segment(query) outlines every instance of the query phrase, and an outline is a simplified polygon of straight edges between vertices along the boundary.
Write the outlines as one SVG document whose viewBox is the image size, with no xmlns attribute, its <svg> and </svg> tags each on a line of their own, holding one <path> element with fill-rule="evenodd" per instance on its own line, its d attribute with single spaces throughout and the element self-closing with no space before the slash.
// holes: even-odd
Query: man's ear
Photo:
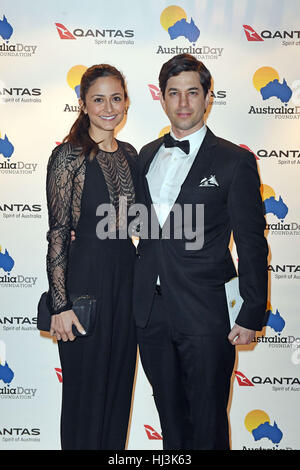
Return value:
<svg viewBox="0 0 300 470">
<path fill-rule="evenodd" d="M 207 94 L 205 98 L 205 110 L 206 110 L 209 104 L 211 96 L 211 91 L 210 89 L 207 93 Z"/>
<path fill-rule="evenodd" d="M 159 93 L 159 97 L 161 105 L 165 111 L 165 103 L 163 95 L 161 91 Z"/>
</svg>

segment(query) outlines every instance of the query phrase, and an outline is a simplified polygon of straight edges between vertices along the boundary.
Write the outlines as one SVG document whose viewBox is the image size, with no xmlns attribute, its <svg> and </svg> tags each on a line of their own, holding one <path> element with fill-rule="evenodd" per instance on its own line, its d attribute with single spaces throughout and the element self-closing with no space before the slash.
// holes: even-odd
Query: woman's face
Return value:
<svg viewBox="0 0 300 470">
<path fill-rule="evenodd" d="M 80 103 L 84 112 L 89 115 L 90 123 L 90 129 L 91 137 L 95 139 L 99 135 L 103 136 L 103 132 L 112 132 L 118 124 L 120 124 L 124 116 L 126 105 L 126 101 L 123 88 L 121 82 L 118 78 L 111 76 L 100 77 L 93 82 L 86 94 L 85 103 Z"/>
</svg>

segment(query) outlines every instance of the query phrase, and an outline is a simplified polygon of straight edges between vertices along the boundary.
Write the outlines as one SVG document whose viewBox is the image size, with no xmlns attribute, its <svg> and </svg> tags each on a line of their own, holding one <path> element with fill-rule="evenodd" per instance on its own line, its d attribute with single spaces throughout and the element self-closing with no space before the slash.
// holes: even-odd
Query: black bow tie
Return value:
<svg viewBox="0 0 300 470">
<path fill-rule="evenodd" d="M 164 135 L 164 144 L 166 148 L 174 147 L 177 146 L 187 154 L 189 154 L 190 150 L 190 145 L 188 140 L 180 141 L 174 139 L 170 134 L 171 133 L 168 133 Z"/>
</svg>

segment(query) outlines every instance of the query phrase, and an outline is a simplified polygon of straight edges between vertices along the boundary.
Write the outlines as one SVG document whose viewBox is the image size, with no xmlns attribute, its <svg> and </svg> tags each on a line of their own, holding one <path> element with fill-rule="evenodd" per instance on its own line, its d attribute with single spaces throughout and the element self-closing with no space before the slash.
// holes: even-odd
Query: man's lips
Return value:
<svg viewBox="0 0 300 470">
<path fill-rule="evenodd" d="M 187 118 L 191 116 L 191 113 L 185 112 L 178 112 L 177 115 L 178 117 L 183 118 Z"/>
</svg>

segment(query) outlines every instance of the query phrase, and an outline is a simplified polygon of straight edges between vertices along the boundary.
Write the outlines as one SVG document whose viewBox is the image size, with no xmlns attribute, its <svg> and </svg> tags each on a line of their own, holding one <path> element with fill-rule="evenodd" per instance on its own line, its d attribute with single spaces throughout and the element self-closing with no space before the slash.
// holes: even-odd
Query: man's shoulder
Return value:
<svg viewBox="0 0 300 470">
<path fill-rule="evenodd" d="M 146 165 L 147 161 L 157 152 L 163 142 L 163 137 L 154 140 L 146 144 L 140 149 L 138 159 L 138 163 L 140 170 L 145 165 Z"/>
<path fill-rule="evenodd" d="M 227 151 L 231 153 L 233 152 L 235 154 L 239 154 L 247 152 L 247 150 L 239 145 L 227 139 L 220 137 L 216 137 L 219 148 L 223 150 L 223 151 Z"/>
<path fill-rule="evenodd" d="M 231 141 L 224 138 L 215 136 L 216 141 L 217 145 L 216 147 L 218 152 L 222 154 L 224 158 L 227 158 L 234 161 L 238 161 L 241 159 L 251 160 L 255 160 L 255 155 L 250 149 L 245 146 L 239 145 Z"/>
<path fill-rule="evenodd" d="M 148 143 L 144 145 L 143 145 L 139 152 L 140 156 L 146 154 L 150 152 L 155 148 L 159 147 L 162 143 L 163 141 L 163 137 L 160 137 Z"/>
</svg>

